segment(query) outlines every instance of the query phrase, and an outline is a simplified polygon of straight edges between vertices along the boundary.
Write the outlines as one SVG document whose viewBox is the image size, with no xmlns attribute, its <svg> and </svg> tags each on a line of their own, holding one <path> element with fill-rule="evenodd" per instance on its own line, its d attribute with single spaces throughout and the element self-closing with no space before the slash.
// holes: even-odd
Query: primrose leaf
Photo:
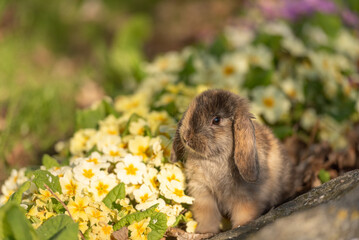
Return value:
<svg viewBox="0 0 359 240">
<path fill-rule="evenodd" d="M 320 179 L 321 183 L 324 183 L 330 181 L 330 176 L 329 172 L 325 171 L 327 170 L 322 169 L 319 171 L 318 178 Z"/>
<path fill-rule="evenodd" d="M 151 228 L 151 232 L 148 235 L 148 240 L 158 240 L 162 238 L 165 233 L 167 229 L 167 218 L 165 214 L 160 212 L 155 212 L 151 215 L 151 219 L 150 222 L 148 226 Z"/>
<path fill-rule="evenodd" d="M 22 199 L 22 194 L 30 188 L 31 184 L 31 182 L 29 181 L 27 181 L 23 183 L 15 193 L 13 193 L 9 199 L 9 201 L 13 202 L 17 204 L 20 204 Z"/>
<path fill-rule="evenodd" d="M 34 230 L 29 221 L 25 216 L 24 209 L 19 206 L 19 205 L 12 202 L 9 202 L 0 208 L 0 239 L 4 239 L 27 240 L 32 240 L 39 239 L 36 234 L 35 230 Z"/>
<path fill-rule="evenodd" d="M 45 184 L 53 191 L 55 192 L 62 193 L 60 182 L 58 177 L 53 175 L 48 171 L 44 170 L 37 170 L 32 174 L 36 177 L 33 180 L 37 187 L 42 189 L 46 189 L 44 185 Z"/>
<path fill-rule="evenodd" d="M 60 165 L 57 161 L 57 160 L 46 154 L 45 154 L 42 159 L 42 164 L 47 168 L 45 169 L 49 169 L 53 167 L 60 167 Z"/>
<path fill-rule="evenodd" d="M 78 110 L 76 113 L 76 129 L 95 128 L 97 127 L 98 122 L 106 117 L 106 107 L 104 104 L 100 104 L 98 108 L 93 110 L 94 109 L 90 109 Z"/>
<path fill-rule="evenodd" d="M 77 239 L 78 231 L 79 231 L 78 226 L 78 224 L 73 221 L 69 216 L 62 214 L 63 215 L 58 215 L 54 217 L 52 217 L 43 223 L 36 231 L 40 239 L 48 240 L 49 239 L 64 240 Z"/>
<path fill-rule="evenodd" d="M 140 212 L 136 212 L 128 215 L 120 219 L 114 226 L 114 231 L 116 231 L 120 229 L 125 226 L 127 226 L 133 223 L 134 222 L 138 222 L 144 219 L 152 216 L 155 211 L 155 210 L 158 205 L 157 203 L 156 205 L 155 205 L 144 211 Z"/>
<path fill-rule="evenodd" d="M 103 203 L 109 208 L 114 209 L 114 205 L 116 200 L 119 199 L 124 199 L 125 197 L 125 187 L 124 183 L 121 183 L 119 184 L 111 190 L 103 200 Z"/>
</svg>

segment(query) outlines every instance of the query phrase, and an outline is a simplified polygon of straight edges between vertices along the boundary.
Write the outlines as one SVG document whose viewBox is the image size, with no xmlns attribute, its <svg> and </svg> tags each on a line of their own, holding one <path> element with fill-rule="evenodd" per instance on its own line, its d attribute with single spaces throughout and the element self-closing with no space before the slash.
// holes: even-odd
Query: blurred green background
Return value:
<svg viewBox="0 0 359 240">
<path fill-rule="evenodd" d="M 142 77 L 140 65 L 143 60 L 150 60 L 159 53 L 180 49 L 185 46 L 197 42 L 210 42 L 229 20 L 240 12 L 242 2 L 229 0 L 219 1 L 193 1 L 137 0 L 129 1 L 119 0 L 89 1 L 69 0 L 44 2 L 39 0 L 20 0 L 16 1 L 0 0 L 0 183 L 7 176 L 11 168 L 39 164 L 40 157 L 44 152 L 51 153 L 55 142 L 68 138 L 73 132 L 76 108 L 83 108 L 106 95 L 113 96 L 133 90 Z"/>
</svg>

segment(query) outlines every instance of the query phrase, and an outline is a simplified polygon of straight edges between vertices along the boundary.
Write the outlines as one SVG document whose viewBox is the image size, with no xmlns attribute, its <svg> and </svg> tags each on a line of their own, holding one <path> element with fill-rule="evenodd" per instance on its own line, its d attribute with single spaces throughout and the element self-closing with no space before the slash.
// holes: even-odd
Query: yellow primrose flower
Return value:
<svg viewBox="0 0 359 240">
<path fill-rule="evenodd" d="M 168 199 L 171 199 L 178 203 L 183 203 L 192 204 L 194 199 L 193 198 L 186 195 L 185 196 L 183 185 L 182 183 L 174 180 L 170 181 L 172 182 L 168 182 L 164 184 L 161 183 L 160 187 L 160 191 L 162 195 Z"/>
<path fill-rule="evenodd" d="M 139 156 L 141 156 L 143 160 L 146 160 L 148 157 L 149 145 L 150 143 L 150 139 L 147 135 L 146 137 L 140 136 L 136 136 L 135 138 L 130 140 L 128 146 L 129 151 L 133 154 Z"/>
<path fill-rule="evenodd" d="M 109 174 L 103 171 L 100 171 L 97 179 L 91 182 L 90 186 L 90 190 L 93 194 L 93 199 L 94 197 L 95 201 L 101 202 L 106 195 L 117 185 L 117 180 L 115 175 L 113 174 Z"/>
<path fill-rule="evenodd" d="M 42 202 L 46 203 L 53 198 L 53 196 L 51 192 L 46 189 L 43 189 L 39 188 L 39 194 L 35 194 L 39 200 L 40 199 Z M 57 193 L 56 193 L 57 195 L 59 194 Z"/>
<path fill-rule="evenodd" d="M 150 218 L 146 218 L 139 222 L 135 222 L 132 224 L 128 226 L 129 231 L 131 231 L 130 238 L 130 239 L 137 240 L 147 240 L 147 236 L 151 231 L 151 230 L 148 226 L 150 222 Z"/>
<path fill-rule="evenodd" d="M 88 216 L 91 226 L 92 226 L 99 223 L 99 222 L 103 222 L 105 223 L 109 222 L 110 219 L 107 217 L 106 213 L 105 213 L 94 207 L 90 206 L 91 207 L 87 207 L 86 210 L 85 210 Z"/>
<path fill-rule="evenodd" d="M 124 112 L 129 115 L 131 115 L 135 113 L 141 116 L 145 116 L 149 111 L 148 101 L 147 100 L 147 96 L 143 94 L 137 94 L 129 96 L 124 96 L 122 95 L 116 98 L 114 106 L 116 110 L 120 112 Z"/>
<path fill-rule="evenodd" d="M 73 173 L 74 177 L 79 183 L 84 185 L 84 187 L 89 185 L 91 180 L 92 181 L 93 181 L 97 179 L 99 175 L 98 175 L 100 171 L 100 167 L 92 162 L 82 161 L 81 163 L 73 168 Z"/>
<path fill-rule="evenodd" d="M 173 225 L 175 223 L 177 216 L 179 216 L 181 212 L 182 212 L 184 208 L 183 209 L 182 205 L 178 204 L 170 205 L 168 204 L 163 206 L 159 205 L 158 209 L 163 213 L 166 214 L 167 218 L 167 226 L 169 227 Z"/>
<path fill-rule="evenodd" d="M 197 228 L 198 224 L 196 221 L 192 220 L 191 220 L 187 222 L 186 225 L 186 232 L 193 233 L 194 233 L 196 228 Z"/>
<path fill-rule="evenodd" d="M 157 199 L 158 195 L 156 192 L 151 191 L 151 190 L 147 185 L 143 184 L 142 184 L 140 188 L 133 191 L 133 194 L 137 203 L 144 203 L 155 200 Z"/>
<path fill-rule="evenodd" d="M 182 170 L 180 168 L 173 164 L 165 164 L 161 169 L 161 170 L 157 177 L 161 185 L 164 184 L 164 185 L 171 184 L 173 183 L 171 182 L 176 182 L 183 186 L 184 188 L 185 178 L 185 177 Z"/>
<path fill-rule="evenodd" d="M 86 151 L 90 150 L 93 146 L 87 145 L 87 143 L 91 137 L 95 135 L 96 134 L 96 130 L 94 129 L 79 129 L 70 140 L 70 151 L 73 155 L 77 155 L 79 156 L 83 155 L 83 152 Z"/>
<path fill-rule="evenodd" d="M 99 132 L 102 132 L 109 135 L 119 135 L 120 127 L 120 121 L 114 115 L 110 115 L 103 120 L 99 121 Z"/>
<path fill-rule="evenodd" d="M 132 183 L 133 184 L 141 184 L 143 181 L 143 174 L 144 174 L 146 170 L 146 166 L 145 164 L 141 162 L 141 158 L 137 156 L 129 155 L 130 154 L 126 155 L 122 162 L 117 163 L 115 170 L 118 179 L 126 184 Z"/>
<path fill-rule="evenodd" d="M 158 129 L 160 125 L 164 125 L 173 124 L 174 122 L 173 120 L 166 111 L 159 111 L 161 112 L 155 111 L 153 111 L 149 113 L 147 117 L 149 125 L 151 129 L 151 132 L 155 133 Z"/>
<path fill-rule="evenodd" d="M 59 178 L 61 187 L 63 194 L 64 194 L 71 197 L 72 196 L 74 196 L 80 193 L 82 189 L 82 185 L 77 181 L 73 178 L 73 176 L 72 171 L 67 171 L 63 176 Z"/>
<path fill-rule="evenodd" d="M 146 184 L 150 188 L 152 192 L 158 192 L 159 190 L 159 182 L 157 178 L 158 172 L 158 170 L 152 167 L 150 167 L 148 166 L 145 174 L 144 175 L 144 184 Z"/>
<path fill-rule="evenodd" d="M 145 132 L 145 126 L 148 126 L 148 123 L 143 119 L 141 118 L 134 122 L 131 122 L 130 127 L 129 125 L 129 130 L 130 134 L 134 135 L 138 135 L 143 136 Z"/>
<path fill-rule="evenodd" d="M 75 195 L 75 200 L 71 199 L 67 205 L 68 208 L 71 214 L 75 221 L 79 220 L 80 218 L 84 221 L 86 221 L 88 220 L 88 216 L 86 212 L 86 208 L 88 207 L 90 202 L 91 202 L 89 197 L 86 196 L 82 197 L 78 195 L 76 197 Z"/>
</svg>

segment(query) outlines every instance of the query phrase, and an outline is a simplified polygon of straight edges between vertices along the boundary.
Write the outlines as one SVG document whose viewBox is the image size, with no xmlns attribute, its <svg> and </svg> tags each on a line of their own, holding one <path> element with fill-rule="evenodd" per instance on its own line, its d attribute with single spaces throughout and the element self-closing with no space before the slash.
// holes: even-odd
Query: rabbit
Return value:
<svg viewBox="0 0 359 240">
<path fill-rule="evenodd" d="M 268 128 L 254 121 L 254 117 L 249 111 L 249 105 L 248 100 L 228 91 L 216 89 L 205 91 L 196 97 L 190 104 L 179 123 L 173 141 L 171 156 L 171 162 L 184 160 L 185 172 L 188 183 L 188 193 L 195 199 L 192 208 L 193 215 L 198 224 L 196 232 L 201 233 L 216 233 L 220 231 L 220 223 L 223 217 L 229 217 L 233 228 L 244 225 L 258 217 L 265 211 L 280 203 L 292 194 L 291 178 L 293 170 L 292 162 L 287 159 L 279 142 Z"/>
</svg>

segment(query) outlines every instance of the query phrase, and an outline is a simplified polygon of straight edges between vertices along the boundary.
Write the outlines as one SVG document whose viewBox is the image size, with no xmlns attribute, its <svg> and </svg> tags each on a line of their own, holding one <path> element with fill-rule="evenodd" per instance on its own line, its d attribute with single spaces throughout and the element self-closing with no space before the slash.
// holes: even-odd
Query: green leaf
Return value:
<svg viewBox="0 0 359 240">
<path fill-rule="evenodd" d="M 187 84 L 191 83 L 190 82 L 190 76 L 194 74 L 195 73 L 195 69 L 193 61 L 193 55 L 191 55 L 186 61 L 183 68 L 178 74 L 178 78 L 179 82 L 183 82 Z"/>
<path fill-rule="evenodd" d="M 106 111 L 105 106 L 104 104 L 100 104 L 98 108 L 94 110 L 93 109 L 89 109 L 79 110 L 76 112 L 76 130 L 87 128 L 96 128 L 99 121 L 105 118 L 106 116 Z"/>
<path fill-rule="evenodd" d="M 330 181 L 330 176 L 329 172 L 325 171 L 327 170 L 322 169 L 319 171 L 318 178 L 320 179 L 321 183 L 324 183 Z"/>
<path fill-rule="evenodd" d="M 37 170 L 32 174 L 36 177 L 33 180 L 37 187 L 42 189 L 46 189 L 44 185 L 45 184 L 53 191 L 55 192 L 62 193 L 60 182 L 58 177 L 53 175 L 48 171 L 44 170 Z"/>
<path fill-rule="evenodd" d="M 281 46 L 282 36 L 276 35 L 271 35 L 264 33 L 259 33 L 254 41 L 254 44 L 257 45 L 264 45 L 271 49 L 275 52 L 278 52 L 281 48 Z"/>
<path fill-rule="evenodd" d="M 160 212 L 153 212 L 155 213 L 151 215 L 151 219 L 149 225 L 148 225 L 151 229 L 152 230 L 148 235 L 148 240 L 157 240 L 161 239 L 164 235 L 167 229 L 167 218 L 165 214 Z"/>
<path fill-rule="evenodd" d="M 107 101 L 105 100 L 104 99 L 101 103 L 103 106 L 105 110 L 106 114 L 106 116 L 109 115 L 114 115 L 115 117 L 119 117 L 119 113 L 115 110 L 113 105 Z"/>
<path fill-rule="evenodd" d="M 272 128 L 273 131 L 276 137 L 282 140 L 289 136 L 291 136 L 293 134 L 293 130 L 290 126 L 282 125 L 280 126 L 276 126 Z"/>
<path fill-rule="evenodd" d="M 209 53 L 214 56 L 218 59 L 228 50 L 228 42 L 225 36 L 223 35 L 221 35 L 217 37 L 217 38 L 210 47 L 209 49 Z"/>
<path fill-rule="evenodd" d="M 31 184 L 31 182 L 29 181 L 27 181 L 23 183 L 15 193 L 13 193 L 9 199 L 9 201 L 13 202 L 17 204 L 20 204 L 22 199 L 22 194 L 30 188 Z"/>
<path fill-rule="evenodd" d="M 145 127 L 144 125 L 145 135 L 150 137 L 151 139 L 152 137 L 152 135 L 150 127 L 146 125 Z"/>
<path fill-rule="evenodd" d="M 184 214 L 183 216 L 182 214 L 176 217 L 176 221 L 174 223 L 171 227 L 176 227 L 179 223 L 180 222 L 183 220 L 185 220 Z"/>
<path fill-rule="evenodd" d="M 315 25 L 316 25 L 323 29 L 323 30 L 327 35 L 331 37 L 335 37 L 337 35 L 341 28 L 342 27 L 342 23 L 340 17 L 337 15 L 336 15 L 321 13 L 320 14 L 319 12 L 315 14 L 312 19 L 312 24 Z"/>
<path fill-rule="evenodd" d="M 43 165 L 48 169 L 55 167 L 60 167 L 60 165 L 57 161 L 57 160 L 47 154 L 45 154 L 42 159 L 42 165 Z"/>
<path fill-rule="evenodd" d="M 125 197 L 125 187 L 124 183 L 121 183 L 116 186 L 116 187 L 111 190 L 103 200 L 103 203 L 109 208 L 114 209 L 114 205 L 116 200 L 119 199 L 124 199 Z"/>
<path fill-rule="evenodd" d="M 139 115 L 134 113 L 134 114 L 131 115 L 127 123 L 126 124 L 125 128 L 121 135 L 122 137 L 128 135 L 129 133 L 129 129 L 131 122 L 136 121 L 141 118 Z"/>
<path fill-rule="evenodd" d="M 32 240 L 39 239 L 37 236 L 35 231 L 31 225 L 29 221 L 25 216 L 24 209 L 18 205 L 14 203 L 9 202 L 0 208 L 0 239 L 5 239 L 28 240 Z"/>
<path fill-rule="evenodd" d="M 52 217 L 43 223 L 36 231 L 40 239 L 45 240 L 51 239 L 62 240 L 66 240 L 77 239 L 78 234 L 79 230 L 78 228 L 78 224 L 73 221 L 69 216 L 62 214 L 63 215 L 58 215 L 54 217 Z"/>
<path fill-rule="evenodd" d="M 272 77 L 273 73 L 271 70 L 265 70 L 259 67 L 252 67 L 246 76 L 246 79 L 243 86 L 251 90 L 258 86 L 267 86 L 271 84 Z"/>
<path fill-rule="evenodd" d="M 156 205 L 155 205 L 144 211 L 140 212 L 136 212 L 128 215 L 120 219 L 114 226 L 114 231 L 116 231 L 120 229 L 125 226 L 127 226 L 133 223 L 134 222 L 138 222 L 146 218 L 151 217 L 155 210 L 158 205 L 157 203 Z"/>
</svg>

